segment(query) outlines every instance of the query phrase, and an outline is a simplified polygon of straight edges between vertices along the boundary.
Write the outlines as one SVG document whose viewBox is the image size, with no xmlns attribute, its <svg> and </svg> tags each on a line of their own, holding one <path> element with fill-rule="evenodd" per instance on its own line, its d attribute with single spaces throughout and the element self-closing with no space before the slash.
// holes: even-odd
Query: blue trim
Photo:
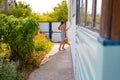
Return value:
<svg viewBox="0 0 120 80">
<path fill-rule="evenodd" d="M 112 46 L 119 45 L 120 45 L 120 40 L 111 40 L 100 37 L 98 37 L 98 41 L 105 46 L 114 45 Z"/>
</svg>

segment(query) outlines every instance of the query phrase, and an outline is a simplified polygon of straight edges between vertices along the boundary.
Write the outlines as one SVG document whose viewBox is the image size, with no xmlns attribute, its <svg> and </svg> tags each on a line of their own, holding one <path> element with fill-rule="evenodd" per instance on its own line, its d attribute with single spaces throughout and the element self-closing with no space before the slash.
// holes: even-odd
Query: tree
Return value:
<svg viewBox="0 0 120 80">
<path fill-rule="evenodd" d="M 66 0 L 61 1 L 63 2 L 56 4 L 58 5 L 54 7 L 52 12 L 48 12 L 44 13 L 43 14 L 41 17 L 41 21 L 61 21 L 62 20 L 67 21 L 68 19 L 68 5 Z"/>
<path fill-rule="evenodd" d="M 4 0 L 0 0 L 0 4 L 4 3 Z"/>
<path fill-rule="evenodd" d="M 40 21 L 61 21 L 62 20 L 67 21 L 68 19 L 68 5 L 66 0 L 61 1 L 63 2 L 56 4 L 58 5 L 54 7 L 52 12 L 47 12 L 42 14 Z"/>
<path fill-rule="evenodd" d="M 21 17 L 25 17 L 23 18 L 30 16 L 32 12 L 31 8 L 29 4 L 21 3 L 23 2 L 18 2 L 17 4 L 15 1 L 13 5 L 8 7 L 8 11 L 7 15 L 12 15 L 18 18 Z M 3 10 L 0 11 L 0 12 L 4 14 L 5 12 L 4 8 Z"/>
<path fill-rule="evenodd" d="M 29 4 L 21 3 L 23 2 L 17 2 L 19 3 L 14 3 L 14 6 L 9 7 L 8 14 L 9 15 L 13 15 L 18 18 L 21 17 L 26 17 L 30 16 L 32 12 L 31 8 Z"/>
<path fill-rule="evenodd" d="M 66 0 L 61 1 L 63 2 L 56 4 L 58 5 L 53 8 L 53 12 L 54 13 L 50 14 L 52 18 L 58 20 L 56 21 L 61 21 L 62 20 L 67 21 L 68 19 L 68 5 Z"/>
</svg>

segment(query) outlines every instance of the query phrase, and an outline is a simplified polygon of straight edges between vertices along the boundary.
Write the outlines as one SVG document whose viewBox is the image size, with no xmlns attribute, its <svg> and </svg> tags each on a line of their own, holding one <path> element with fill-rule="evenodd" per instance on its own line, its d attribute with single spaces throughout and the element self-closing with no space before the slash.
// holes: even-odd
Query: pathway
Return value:
<svg viewBox="0 0 120 80">
<path fill-rule="evenodd" d="M 55 44 L 53 48 L 49 54 L 49 59 L 48 57 L 47 62 L 43 63 L 40 68 L 35 70 L 35 71 L 30 74 L 32 75 L 30 75 L 28 80 L 74 80 L 73 72 L 72 63 L 70 49 L 70 47 L 68 46 L 64 47 L 67 49 L 63 51 L 58 51 L 58 48 L 59 44 Z"/>
</svg>

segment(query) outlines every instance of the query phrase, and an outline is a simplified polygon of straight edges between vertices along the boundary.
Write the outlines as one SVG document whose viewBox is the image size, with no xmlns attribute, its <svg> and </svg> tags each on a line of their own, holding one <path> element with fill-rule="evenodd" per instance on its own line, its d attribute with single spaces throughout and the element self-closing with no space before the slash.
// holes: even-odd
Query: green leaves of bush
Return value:
<svg viewBox="0 0 120 80">
<path fill-rule="evenodd" d="M 11 59 L 15 60 L 18 59 L 25 63 L 28 63 L 30 58 L 32 57 L 32 54 L 34 50 L 34 38 L 35 34 L 38 30 L 38 22 L 37 24 L 36 20 L 30 18 L 22 19 L 18 19 L 12 16 L 9 17 L 3 16 L 1 17 L 0 18 L 0 33 L 2 42 L 5 43 L 9 44 L 11 51 Z"/>
<path fill-rule="evenodd" d="M 48 40 L 46 35 L 42 33 L 38 33 L 35 37 L 35 45 L 34 43 L 35 47 L 35 51 L 43 51 L 47 53 L 50 51 L 53 45 L 49 39 Z"/>
<path fill-rule="evenodd" d="M 0 80 L 24 80 L 24 78 L 23 74 L 18 73 L 17 71 L 17 67 L 14 62 L 11 62 L 11 63 L 6 60 L 5 59 L 0 57 Z"/>
<path fill-rule="evenodd" d="M 41 61 L 50 50 L 52 48 L 52 44 L 50 40 L 44 35 L 46 34 L 39 33 L 38 25 L 39 25 L 37 21 L 31 18 L 26 18 L 24 19 L 20 18 L 18 19 L 13 16 L 9 16 L 9 17 L 3 15 L 3 16 L 0 17 L 0 40 L 2 44 L 4 43 L 8 45 L 6 46 L 9 46 L 10 51 L 9 51 L 11 54 L 10 59 L 15 61 L 18 60 L 19 60 L 20 64 L 26 66 L 26 65 L 30 65 L 37 66 L 38 67 Z M 36 38 L 37 37 L 39 38 Z"/>
<path fill-rule="evenodd" d="M 43 51 L 47 53 L 49 52 L 52 46 L 51 42 L 48 40 L 39 40 L 41 41 L 36 41 L 35 44 L 35 50 L 38 51 Z"/>
</svg>

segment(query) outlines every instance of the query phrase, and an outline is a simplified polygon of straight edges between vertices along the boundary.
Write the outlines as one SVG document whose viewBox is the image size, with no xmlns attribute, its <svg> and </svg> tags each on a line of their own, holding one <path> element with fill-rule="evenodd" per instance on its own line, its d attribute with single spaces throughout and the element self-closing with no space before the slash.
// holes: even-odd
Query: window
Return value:
<svg viewBox="0 0 120 80">
<path fill-rule="evenodd" d="M 86 13 L 85 11 L 86 7 L 85 5 L 86 1 L 85 3 L 86 0 L 80 0 L 80 22 L 81 26 L 85 26 Z"/>
<path fill-rule="evenodd" d="M 90 28 L 92 24 L 92 0 L 87 0 L 87 20 L 86 27 Z"/>
<path fill-rule="evenodd" d="M 79 23 L 80 21 L 80 25 L 87 28 L 92 30 L 99 31 L 100 26 L 100 22 L 101 8 L 102 0 L 78 0 L 77 3 L 76 3 L 77 8 L 76 12 L 77 10 L 77 17 L 76 18 L 78 21 Z M 77 4 L 78 3 L 79 1 L 79 4 Z M 77 18 L 79 18 L 78 20 Z"/>
<path fill-rule="evenodd" d="M 98 31 L 100 28 L 100 22 L 101 12 L 101 8 L 102 0 L 97 0 L 97 4 L 96 7 L 97 5 L 96 12 L 96 22 L 95 27 Z"/>
</svg>

